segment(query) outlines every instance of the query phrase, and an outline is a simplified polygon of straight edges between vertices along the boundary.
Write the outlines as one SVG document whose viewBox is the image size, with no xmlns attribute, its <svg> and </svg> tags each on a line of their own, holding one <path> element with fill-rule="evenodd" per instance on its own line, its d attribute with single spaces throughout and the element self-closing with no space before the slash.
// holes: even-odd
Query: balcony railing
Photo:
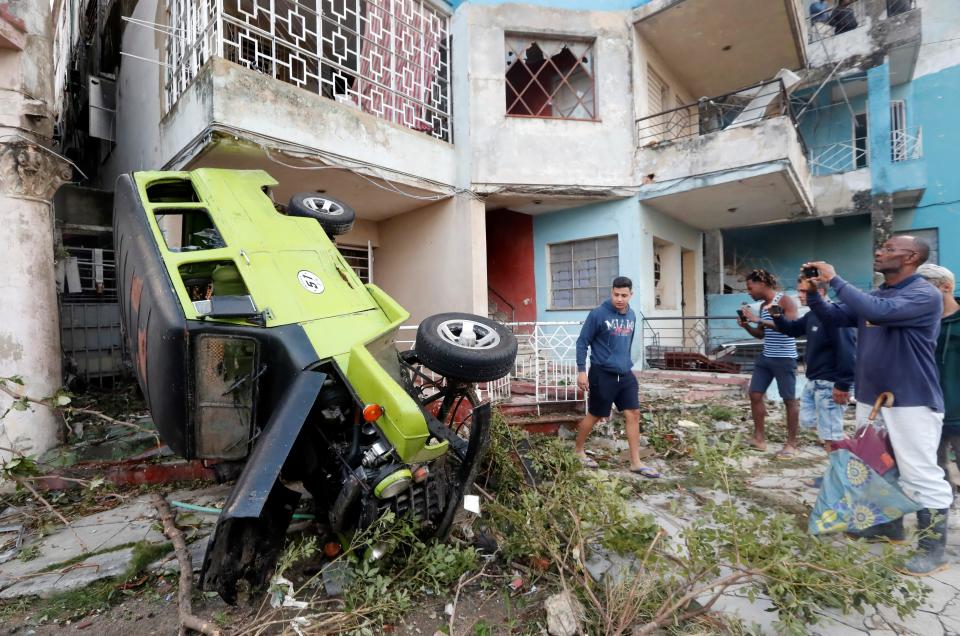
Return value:
<svg viewBox="0 0 960 636">
<path fill-rule="evenodd" d="M 867 141 L 865 137 L 853 139 L 849 142 L 839 142 L 832 144 L 819 146 L 811 148 L 808 159 L 811 172 L 814 176 L 821 176 L 846 172 L 869 166 L 869 153 L 867 149 Z"/>
<path fill-rule="evenodd" d="M 902 162 L 921 158 L 923 156 L 922 137 L 922 127 L 912 127 L 914 128 L 896 129 L 891 131 L 891 158 L 893 162 Z"/>
<path fill-rule="evenodd" d="M 388 121 L 426 133 L 445 141 L 451 141 L 450 48 L 449 17 L 434 8 L 428 0 L 170 0 L 167 57 L 166 106 L 170 110 L 209 58 L 217 56 L 311 92 L 355 107 Z"/>
<path fill-rule="evenodd" d="M 637 120 L 637 138 L 640 147 L 701 135 L 738 127 L 766 119 L 784 116 L 792 116 L 789 99 L 781 79 L 766 82 L 732 93 L 709 98 L 701 98 L 698 102 L 685 105 L 642 118 Z"/>
<path fill-rule="evenodd" d="M 839 7 L 829 2 L 823 3 L 829 5 L 825 10 L 810 14 L 807 19 L 808 25 L 809 41 L 813 43 L 860 28 L 865 25 L 865 0 L 857 0 L 844 7 Z"/>
</svg>

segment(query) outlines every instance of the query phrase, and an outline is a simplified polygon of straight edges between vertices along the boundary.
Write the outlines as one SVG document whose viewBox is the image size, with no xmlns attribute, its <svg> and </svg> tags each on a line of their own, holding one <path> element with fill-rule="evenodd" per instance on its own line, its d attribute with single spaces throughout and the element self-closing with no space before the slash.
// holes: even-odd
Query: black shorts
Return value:
<svg viewBox="0 0 960 636">
<path fill-rule="evenodd" d="M 588 413 L 596 417 L 604 418 L 609 417 L 611 410 L 611 405 L 615 403 L 619 411 L 639 409 L 639 389 L 636 377 L 632 372 L 621 374 L 604 370 L 598 367 L 591 367 L 588 374 L 589 389 L 588 400 Z"/>
<path fill-rule="evenodd" d="M 796 400 L 796 380 L 797 360 L 793 358 L 769 357 L 760 354 L 755 361 L 755 365 L 749 388 L 750 393 L 765 393 L 772 382 L 776 380 L 779 394 L 783 400 Z"/>
</svg>

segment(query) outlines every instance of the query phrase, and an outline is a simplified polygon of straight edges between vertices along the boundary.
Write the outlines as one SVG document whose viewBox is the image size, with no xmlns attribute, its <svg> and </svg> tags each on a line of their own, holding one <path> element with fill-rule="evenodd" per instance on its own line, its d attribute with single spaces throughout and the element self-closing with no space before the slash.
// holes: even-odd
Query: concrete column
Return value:
<svg viewBox="0 0 960 636">
<path fill-rule="evenodd" d="M 25 392 L 37 398 L 52 395 L 61 384 L 61 361 L 58 308 L 55 285 L 52 195 L 71 175 L 70 165 L 49 150 L 53 129 L 53 59 L 51 5 L 50 1 L 14 0 L 0 8 L 0 29 L 6 44 L 0 50 L 0 92 L 0 253 L 3 259 L 3 275 L 0 279 L 0 376 L 21 376 Z M 40 405 L 26 411 L 11 410 L 0 423 L 0 446 L 37 456 L 57 444 L 60 428 L 53 411 Z M 0 393 L 0 414 L 9 408 L 12 399 Z M 0 450 L 0 461 L 11 454 Z"/>
<path fill-rule="evenodd" d="M 869 129 L 869 158 L 871 174 L 871 189 L 873 194 L 885 194 L 890 192 L 890 169 L 892 165 L 890 105 L 891 95 L 889 69 L 889 63 L 887 62 L 867 70 L 868 97 L 867 101 Z"/>
<path fill-rule="evenodd" d="M 0 143 L 0 248 L 6 266 L 2 284 L 3 316 L 0 320 L 0 377 L 21 376 L 24 383 L 23 390 L 35 398 L 53 395 L 61 385 L 61 357 L 59 333 L 59 317 L 55 283 L 52 197 L 57 188 L 71 176 L 69 165 L 33 144 L 24 141 Z M 41 406 L 25 411 L 11 411 L 0 423 L 0 445 L 37 456 L 59 442 L 59 425 L 53 411 Z M 13 400 L 3 393 L 0 397 L 0 412 L 5 412 Z M 10 457 L 4 450 L 0 457 Z"/>
<path fill-rule="evenodd" d="M 891 236 L 893 229 L 893 213 L 892 196 L 885 194 L 872 196 L 870 205 L 871 229 L 874 250 L 878 249 Z"/>
<path fill-rule="evenodd" d="M 722 294 L 724 281 L 723 239 L 721 230 L 717 229 L 704 232 L 704 239 L 703 268 L 704 273 L 706 294 Z"/>
</svg>

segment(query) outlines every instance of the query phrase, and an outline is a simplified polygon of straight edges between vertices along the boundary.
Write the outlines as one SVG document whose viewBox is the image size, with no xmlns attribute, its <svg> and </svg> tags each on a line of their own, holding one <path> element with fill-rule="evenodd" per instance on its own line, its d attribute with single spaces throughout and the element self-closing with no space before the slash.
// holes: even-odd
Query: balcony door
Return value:
<svg viewBox="0 0 960 636">
<path fill-rule="evenodd" d="M 853 124 L 853 155 L 852 160 L 854 169 L 865 168 L 868 164 L 868 118 L 866 113 L 859 113 L 854 115 Z"/>
</svg>

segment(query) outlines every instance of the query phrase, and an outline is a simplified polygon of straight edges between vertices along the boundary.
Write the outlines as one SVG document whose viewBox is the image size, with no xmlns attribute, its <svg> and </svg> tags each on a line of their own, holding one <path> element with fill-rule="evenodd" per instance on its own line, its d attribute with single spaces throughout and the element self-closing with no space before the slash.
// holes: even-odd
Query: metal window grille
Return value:
<svg viewBox="0 0 960 636">
<path fill-rule="evenodd" d="M 809 36 L 809 42 L 814 43 L 819 42 L 831 37 L 852 31 L 864 25 L 866 19 L 865 2 L 857 0 L 844 7 L 831 6 L 825 2 L 826 8 L 819 11 L 813 12 L 807 17 Z"/>
<path fill-rule="evenodd" d="M 508 116 L 588 120 L 597 120 L 595 88 L 593 42 L 587 41 L 540 38 L 533 40 L 528 36 L 508 35 L 505 40 L 506 86 L 506 112 Z"/>
<path fill-rule="evenodd" d="M 337 248 L 347 263 L 354 271 L 364 284 L 372 282 L 371 273 L 372 250 L 368 247 L 354 247 L 338 245 Z"/>
<path fill-rule="evenodd" d="M 550 309 L 591 309 L 599 304 L 606 296 L 611 282 L 619 273 L 618 244 L 618 236 L 609 236 L 549 245 L 550 287 Z"/>
<path fill-rule="evenodd" d="M 431 6 L 429 0 L 171 0 L 169 19 L 174 35 L 167 40 L 167 109 L 171 108 L 210 56 L 216 55 L 284 82 L 358 108 L 383 119 L 420 131 L 445 141 L 451 141 L 450 48 L 449 17 Z"/>
<path fill-rule="evenodd" d="M 896 129 L 891 131 L 891 158 L 893 162 L 902 162 L 922 158 L 923 154 L 922 133 L 922 127 L 914 127 L 910 128 Z"/>
<path fill-rule="evenodd" d="M 67 247 L 67 256 L 57 264 L 57 274 L 62 292 L 62 303 L 116 302 L 116 271 L 113 250 L 76 247 Z"/>
</svg>

